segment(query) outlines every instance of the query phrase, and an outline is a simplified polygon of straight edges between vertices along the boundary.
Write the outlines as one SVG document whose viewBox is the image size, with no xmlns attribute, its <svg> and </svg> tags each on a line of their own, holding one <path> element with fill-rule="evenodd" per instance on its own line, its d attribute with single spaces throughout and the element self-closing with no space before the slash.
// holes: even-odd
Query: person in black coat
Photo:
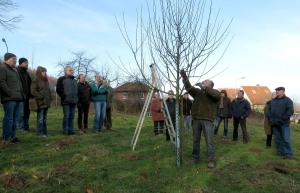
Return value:
<svg viewBox="0 0 300 193">
<path fill-rule="evenodd" d="M 243 139 L 243 143 L 248 143 L 248 135 L 246 125 L 246 120 L 249 115 L 250 115 L 251 111 L 251 107 L 249 102 L 244 97 L 244 92 L 243 90 L 239 90 L 237 98 L 232 101 L 230 113 L 232 114 L 233 120 L 234 129 L 233 132 L 233 141 L 237 141 L 238 135 L 238 126 L 240 125 L 242 129 Z"/>
<path fill-rule="evenodd" d="M 185 127 L 186 131 L 187 135 L 190 131 L 191 116 L 192 102 L 189 98 L 189 96 L 188 92 L 185 92 L 183 96 L 183 105 L 182 103 L 183 109 L 183 113 L 186 129 Z"/>
<path fill-rule="evenodd" d="M 279 87 L 275 89 L 276 91 L 276 98 L 272 100 L 269 104 L 267 112 L 267 117 L 271 124 L 272 129 L 274 133 L 276 147 L 277 155 L 282 156 L 286 159 L 292 159 L 293 155 L 292 147 L 291 143 L 290 124 L 290 118 L 294 113 L 294 107 L 293 102 L 290 98 L 285 95 L 285 88 L 283 87 Z"/>
<path fill-rule="evenodd" d="M 174 92 L 171 90 L 169 90 L 168 93 L 168 98 L 166 99 L 166 103 L 170 116 L 174 129 L 175 132 L 176 122 L 176 99 L 174 97 Z M 170 137 L 169 132 L 167 127 L 166 130 L 166 141 L 169 141 L 170 139 Z"/>
<path fill-rule="evenodd" d="M 71 66 L 67 65 L 64 69 L 65 75 L 60 77 L 57 81 L 56 90 L 57 94 L 61 97 L 61 105 L 63 108 L 63 119 L 62 123 L 63 133 L 65 135 L 71 135 L 75 134 L 74 129 L 74 119 L 76 107 L 76 105 L 78 102 L 78 88 L 76 80 L 74 78 L 73 74 L 73 70 Z"/>
<path fill-rule="evenodd" d="M 25 58 L 20 58 L 19 61 L 19 65 L 17 68 L 17 69 L 25 96 L 23 103 L 23 109 L 20 113 L 20 117 L 18 121 L 17 126 L 18 129 L 28 131 L 29 129 L 29 121 L 30 113 L 29 104 L 29 100 L 31 97 L 32 96 L 30 90 L 32 80 L 31 79 L 28 72 L 27 73 L 28 67 L 28 60 Z"/>
<path fill-rule="evenodd" d="M 104 121 L 104 125 L 107 130 L 112 130 L 112 105 L 114 92 L 112 87 L 108 85 L 107 87 L 106 104 L 106 112 Z"/>
<path fill-rule="evenodd" d="M 90 101 L 92 100 L 92 91 L 91 87 L 88 82 L 86 82 L 84 74 L 80 74 L 78 77 L 78 84 L 77 82 L 78 90 L 78 101 L 77 105 L 78 113 L 78 128 L 80 132 L 82 132 L 86 133 L 88 130 L 88 117 L 90 105 Z"/>
<path fill-rule="evenodd" d="M 217 115 L 216 122 L 214 131 L 214 135 L 217 136 L 219 126 L 223 119 L 224 123 L 224 128 L 223 137 L 225 137 L 226 139 L 228 132 L 228 119 L 231 118 L 230 109 L 231 102 L 229 98 L 228 99 L 226 90 L 222 90 L 221 93 L 221 97 L 219 101 L 217 102 L 216 109 L 216 117 Z"/>
</svg>

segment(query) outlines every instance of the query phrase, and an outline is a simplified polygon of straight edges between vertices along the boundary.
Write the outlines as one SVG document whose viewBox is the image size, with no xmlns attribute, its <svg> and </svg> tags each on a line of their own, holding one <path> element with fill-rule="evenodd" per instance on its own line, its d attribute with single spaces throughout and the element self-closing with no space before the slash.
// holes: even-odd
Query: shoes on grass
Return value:
<svg viewBox="0 0 300 193">
<path fill-rule="evenodd" d="M 208 166 L 208 168 L 214 168 L 215 166 L 215 162 L 213 161 L 209 161 Z"/>
</svg>

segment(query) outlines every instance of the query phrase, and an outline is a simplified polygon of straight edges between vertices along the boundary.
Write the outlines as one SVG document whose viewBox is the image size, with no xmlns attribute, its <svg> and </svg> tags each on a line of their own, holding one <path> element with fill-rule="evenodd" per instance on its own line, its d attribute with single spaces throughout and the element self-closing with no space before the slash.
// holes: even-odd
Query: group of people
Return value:
<svg viewBox="0 0 300 193">
<path fill-rule="evenodd" d="M 246 121 L 251 112 L 251 107 L 249 101 L 244 98 L 244 90 L 239 90 L 236 98 L 231 101 L 228 97 L 225 89 L 220 91 L 213 89 L 214 83 L 210 80 L 206 80 L 200 83 L 196 84 L 199 88 L 192 86 L 184 70 L 180 72 L 186 92 L 183 96 L 182 107 L 183 112 L 182 112 L 185 122 L 186 133 L 189 133 L 191 121 L 193 133 L 193 146 L 191 163 L 198 163 L 200 159 L 200 146 L 201 134 L 203 133 L 205 139 L 208 159 L 208 168 L 215 168 L 214 140 L 214 136 L 217 136 L 219 127 L 221 122 L 224 121 L 224 128 L 223 137 L 228 138 L 228 119 L 233 118 L 233 132 L 232 141 L 238 141 L 238 128 L 241 127 L 242 131 L 242 137 L 243 143 L 248 143 L 249 136 L 247 130 Z M 290 138 L 289 118 L 293 115 L 293 101 L 285 95 L 285 87 L 277 87 L 275 93 L 272 94 L 272 99 L 267 102 L 265 109 L 266 120 L 265 125 L 267 137 L 266 144 L 267 148 L 271 146 L 272 135 L 274 132 L 277 154 L 286 158 L 292 158 L 293 155 Z M 156 92 L 151 103 L 151 111 L 154 124 L 154 134 L 157 135 L 164 132 L 164 112 L 159 95 Z M 175 102 L 173 90 L 168 91 L 168 99 L 166 99 L 167 108 L 171 117 L 172 122 L 175 127 Z M 166 141 L 171 140 L 167 129 L 166 129 Z M 194 98 L 193 103 L 189 98 L 189 94 Z"/>
<path fill-rule="evenodd" d="M 38 134 L 43 137 L 48 137 L 47 122 L 47 118 L 48 110 L 51 105 L 51 93 L 46 67 L 38 66 L 33 77 L 30 76 L 28 71 L 28 61 L 25 57 L 18 60 L 19 65 L 17 67 L 17 58 L 15 54 L 7 52 L 4 56 L 4 62 L 0 69 L 0 86 L 1 102 L 3 106 L 4 113 L 2 129 L 3 129 L 2 138 L 5 141 L 15 143 L 20 141 L 16 136 L 16 129 L 27 131 L 29 130 L 29 119 L 31 111 L 37 111 L 37 117 L 36 124 Z M 84 133 L 88 131 L 88 117 L 91 100 L 94 102 L 95 112 L 93 132 L 101 132 L 104 126 L 107 130 L 112 130 L 112 123 L 111 114 L 113 91 L 111 87 L 107 85 L 107 80 L 102 80 L 99 74 L 96 74 L 95 79 L 90 85 L 85 79 L 85 74 L 79 74 L 77 81 L 73 75 L 73 70 L 71 66 L 64 67 L 64 76 L 60 77 L 57 82 L 56 89 L 57 94 L 61 97 L 61 105 L 63 108 L 62 133 L 66 135 L 70 135 L 74 134 L 74 121 L 76 106 L 78 110 L 78 128 L 80 132 Z"/>
</svg>

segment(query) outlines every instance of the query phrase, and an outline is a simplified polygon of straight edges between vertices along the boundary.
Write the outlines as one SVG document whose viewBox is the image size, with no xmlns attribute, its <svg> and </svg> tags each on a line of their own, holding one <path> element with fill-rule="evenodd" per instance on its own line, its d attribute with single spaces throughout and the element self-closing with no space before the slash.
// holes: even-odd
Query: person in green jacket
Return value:
<svg viewBox="0 0 300 193">
<path fill-rule="evenodd" d="M 95 110 L 94 127 L 94 129 L 93 127 L 94 132 L 98 132 L 102 131 L 102 127 L 104 122 L 106 110 L 106 102 L 107 86 L 107 82 L 106 80 L 102 80 L 99 74 L 96 74 L 95 77 L 95 81 L 91 83 L 93 98 Z"/>
<path fill-rule="evenodd" d="M 191 115 L 193 119 L 193 126 L 192 124 L 193 132 L 193 149 L 191 163 L 198 163 L 200 156 L 200 148 L 201 132 L 203 132 L 205 138 L 208 158 L 209 160 L 208 167 L 211 168 L 215 167 L 214 143 L 213 140 L 214 129 L 213 122 L 215 118 L 216 108 L 216 104 L 219 100 L 221 95 L 219 91 L 213 88 L 214 84 L 212 80 L 206 80 L 201 83 L 195 85 L 200 85 L 200 89 L 192 86 L 191 85 L 187 76 L 184 70 L 181 70 L 180 73 L 182 77 L 182 80 L 186 90 L 194 99 L 193 105 L 191 111 Z"/>
</svg>

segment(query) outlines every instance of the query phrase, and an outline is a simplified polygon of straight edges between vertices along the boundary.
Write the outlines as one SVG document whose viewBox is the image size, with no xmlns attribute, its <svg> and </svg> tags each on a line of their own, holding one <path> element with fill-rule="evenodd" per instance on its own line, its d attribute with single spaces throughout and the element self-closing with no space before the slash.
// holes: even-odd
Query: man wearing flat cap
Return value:
<svg viewBox="0 0 300 193">
<path fill-rule="evenodd" d="M 293 115 L 294 111 L 293 102 L 290 98 L 285 95 L 285 88 L 283 87 L 279 87 L 275 89 L 276 91 L 276 98 L 272 99 L 269 105 L 267 113 L 267 117 L 271 124 L 272 129 L 274 134 L 277 153 L 277 155 L 282 156 L 286 159 L 292 159 L 293 155 L 290 136 L 290 117 Z"/>
<path fill-rule="evenodd" d="M 21 111 L 19 120 L 17 126 L 18 129 L 28 131 L 29 129 L 29 118 L 30 114 L 29 105 L 29 100 L 31 96 L 30 90 L 31 82 L 32 82 L 28 72 L 27 73 L 28 67 L 28 60 L 25 58 L 20 58 L 19 61 L 19 65 L 17 68 L 18 73 L 20 78 L 23 90 L 25 94 L 25 98 L 22 104 L 22 111 Z"/>
<path fill-rule="evenodd" d="M 19 140 L 15 137 L 16 125 L 22 109 L 22 102 L 25 97 L 17 70 L 16 69 L 16 63 L 17 59 L 15 54 L 11 53 L 6 53 L 4 56 L 4 64 L 0 68 L 0 84 L 1 102 L 3 105 L 4 112 L 3 125 L 3 132 L 2 136 L 3 140 L 14 143 L 19 142 Z"/>
</svg>

